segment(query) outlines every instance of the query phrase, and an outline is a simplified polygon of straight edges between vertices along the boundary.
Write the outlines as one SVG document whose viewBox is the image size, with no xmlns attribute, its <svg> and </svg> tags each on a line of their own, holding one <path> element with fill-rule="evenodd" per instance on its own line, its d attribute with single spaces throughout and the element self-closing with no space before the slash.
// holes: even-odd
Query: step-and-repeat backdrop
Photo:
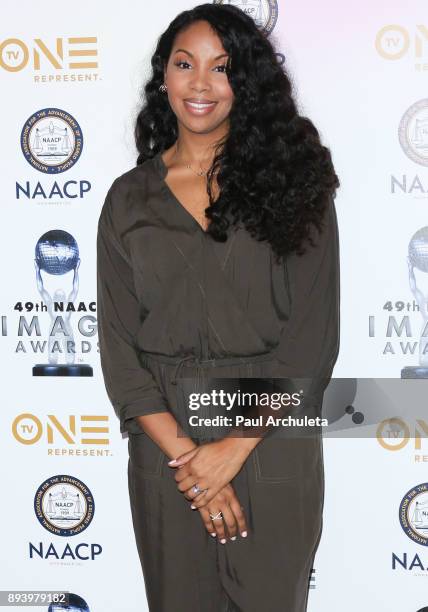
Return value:
<svg viewBox="0 0 428 612">
<path fill-rule="evenodd" d="M 70 591 L 74 609 L 106 612 L 147 610 L 143 581 L 132 530 L 126 477 L 127 446 L 105 392 L 98 358 L 95 242 L 98 216 L 107 190 L 113 179 L 135 165 L 132 128 L 157 37 L 177 13 L 194 5 L 185 0 L 100 2 L 74 2 L 72 6 L 41 6 L 25 0 L 3 7 L 0 25 L 1 143 L 1 234 L 0 350 L 1 364 L 0 459 L 2 467 L 1 578 L 2 602 L 10 591 Z M 323 536 L 310 579 L 309 610 L 417 612 L 428 607 L 428 418 L 424 418 L 424 383 L 428 368 L 427 328 L 428 324 L 428 15 L 424 0 L 377 2 L 359 0 L 300 3 L 295 0 L 233 0 L 268 31 L 293 80 L 300 112 L 312 118 L 330 150 L 342 184 L 336 199 L 341 245 L 341 347 L 334 377 L 346 379 L 342 405 L 335 416 L 340 432 L 324 440 L 326 492 Z M 60 610 L 62 605 L 34 599 L 42 610 Z M 62 312 L 55 308 L 55 301 L 69 304 Z"/>
</svg>

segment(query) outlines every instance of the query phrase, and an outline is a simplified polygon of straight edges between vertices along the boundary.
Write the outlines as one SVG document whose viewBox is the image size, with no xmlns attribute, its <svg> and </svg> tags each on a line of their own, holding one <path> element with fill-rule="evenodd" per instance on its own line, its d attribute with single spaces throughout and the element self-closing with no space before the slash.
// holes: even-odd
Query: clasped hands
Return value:
<svg viewBox="0 0 428 612">
<path fill-rule="evenodd" d="M 175 476 L 178 490 L 184 494 L 185 498 L 192 502 L 191 508 L 199 510 L 202 519 L 207 530 L 213 537 L 218 536 L 221 543 L 226 543 L 226 536 L 234 540 L 238 531 L 245 538 L 247 534 L 247 527 L 243 510 L 230 483 L 234 476 L 239 472 L 252 448 L 241 438 L 231 438 L 227 437 L 222 439 L 197 446 L 193 449 L 168 462 L 169 466 L 177 469 Z M 201 492 L 197 493 L 192 489 L 196 483 Z M 219 518 L 212 518 L 220 514 Z"/>
</svg>

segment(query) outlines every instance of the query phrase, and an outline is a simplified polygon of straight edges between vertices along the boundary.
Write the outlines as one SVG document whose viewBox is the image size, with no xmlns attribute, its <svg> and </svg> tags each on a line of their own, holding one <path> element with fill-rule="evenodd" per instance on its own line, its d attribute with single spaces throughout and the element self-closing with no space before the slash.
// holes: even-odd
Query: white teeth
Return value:
<svg viewBox="0 0 428 612">
<path fill-rule="evenodd" d="M 192 107 L 196 109 L 201 109 L 206 108 L 213 105 L 214 103 L 215 102 L 209 103 L 195 103 L 187 101 L 186 103 Z"/>
</svg>

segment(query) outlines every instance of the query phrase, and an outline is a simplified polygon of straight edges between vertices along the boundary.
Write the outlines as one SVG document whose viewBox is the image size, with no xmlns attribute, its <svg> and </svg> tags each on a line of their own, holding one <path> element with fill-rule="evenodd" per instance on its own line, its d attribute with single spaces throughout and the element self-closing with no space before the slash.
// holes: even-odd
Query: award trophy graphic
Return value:
<svg viewBox="0 0 428 612">
<path fill-rule="evenodd" d="M 79 284 L 78 273 L 80 262 L 78 245 L 73 236 L 64 230 L 55 229 L 47 232 L 40 237 L 35 247 L 35 261 L 37 288 L 46 306 L 51 319 L 50 333 L 48 340 L 48 364 L 36 364 L 33 368 L 33 376 L 93 376 L 93 368 L 89 365 L 75 363 L 74 336 L 70 321 L 72 312 L 66 310 L 67 305 L 73 303 L 77 296 Z M 71 293 L 66 298 L 66 292 L 61 287 L 56 288 L 52 296 L 45 287 L 41 272 L 56 276 L 62 276 L 74 269 Z M 55 304 L 64 305 L 64 311 L 55 312 Z M 65 363 L 58 363 L 60 356 L 63 356 Z"/>
<path fill-rule="evenodd" d="M 428 226 L 425 226 L 416 232 L 410 240 L 407 259 L 409 272 L 409 282 L 410 288 L 417 302 L 422 319 L 421 333 L 419 343 L 419 365 L 404 367 L 401 372 L 401 378 L 415 378 L 428 379 L 428 293 L 425 294 L 417 285 L 414 270 L 415 267 L 422 272 L 428 273 Z"/>
<path fill-rule="evenodd" d="M 47 612 L 90 612 L 89 607 L 85 600 L 81 597 L 74 593 L 66 592 L 66 596 L 64 601 L 58 602 L 52 602 L 49 606 Z"/>
</svg>

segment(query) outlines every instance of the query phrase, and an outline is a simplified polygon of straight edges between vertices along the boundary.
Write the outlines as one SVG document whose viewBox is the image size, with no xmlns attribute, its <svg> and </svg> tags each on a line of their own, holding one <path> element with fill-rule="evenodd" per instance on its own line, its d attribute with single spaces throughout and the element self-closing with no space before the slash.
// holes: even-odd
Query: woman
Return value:
<svg viewBox="0 0 428 612">
<path fill-rule="evenodd" d="M 337 220 L 332 195 L 339 184 L 328 149 L 320 144 L 317 130 L 309 120 L 298 115 L 292 96 L 290 81 L 277 61 L 271 44 L 248 16 L 234 6 L 205 4 L 179 14 L 160 38 L 152 60 L 153 73 L 145 88 L 145 101 L 136 123 L 137 166 L 113 181 L 100 216 L 98 230 L 98 306 L 100 354 L 106 388 L 120 422 L 120 430 L 129 434 L 129 487 L 134 530 L 143 570 L 149 607 L 155 612 L 280 612 L 302 612 L 306 609 L 309 576 L 321 532 L 324 482 L 320 435 L 287 438 L 269 426 L 245 432 L 236 426 L 220 437 L 209 427 L 190 428 L 186 389 L 203 391 L 212 379 L 278 378 L 282 381 L 311 377 L 310 393 L 319 401 L 337 358 L 339 330 L 339 273 Z M 204 417 L 218 414 L 218 408 L 204 407 Z"/>
</svg>

